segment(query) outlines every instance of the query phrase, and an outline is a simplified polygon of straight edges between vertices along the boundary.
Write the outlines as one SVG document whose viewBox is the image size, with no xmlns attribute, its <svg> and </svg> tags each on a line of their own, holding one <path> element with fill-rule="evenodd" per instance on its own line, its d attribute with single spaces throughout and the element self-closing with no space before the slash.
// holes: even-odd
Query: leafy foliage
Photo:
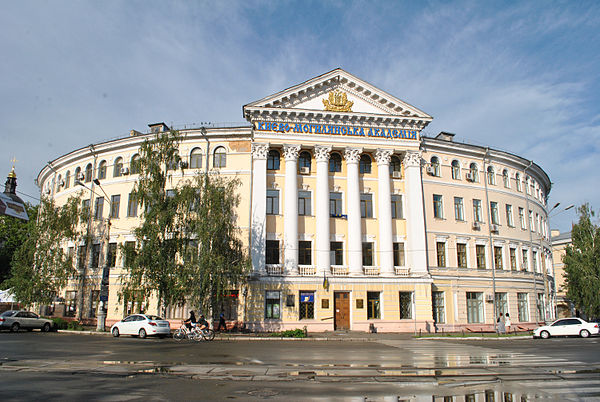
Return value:
<svg viewBox="0 0 600 402">
<path fill-rule="evenodd" d="M 55 294 L 66 285 L 68 280 L 77 273 L 73 265 L 73 257 L 65 253 L 61 245 L 63 241 L 77 239 L 80 214 L 80 197 L 70 197 L 64 205 L 59 207 L 55 205 L 53 199 L 43 198 L 39 207 L 37 219 L 30 219 L 27 225 L 27 237 L 14 254 L 12 262 L 11 278 L 4 282 L 4 286 L 11 288 L 18 301 L 26 305 L 37 303 L 50 304 Z"/>
<path fill-rule="evenodd" d="M 36 220 L 37 215 L 38 205 L 34 206 L 26 202 L 25 205 L 30 221 L 28 222 L 11 216 L 0 216 L 0 284 L 10 276 L 12 260 L 14 254 L 20 245 L 24 243 L 28 236 L 28 229 L 32 226 L 28 223 Z"/>
<path fill-rule="evenodd" d="M 134 230 L 137 241 L 135 246 L 124 245 L 126 273 L 121 278 L 123 285 L 120 297 L 126 300 L 147 300 L 152 295 L 157 295 L 163 315 L 167 306 L 182 303 L 188 300 L 203 310 L 215 304 L 227 286 L 233 286 L 244 278 L 249 261 L 237 236 L 234 211 L 239 203 L 239 197 L 235 195 L 235 189 L 239 183 L 235 180 L 227 181 L 216 176 L 198 175 L 173 185 L 173 174 L 180 161 L 177 150 L 182 137 L 176 130 L 165 133 L 157 133 L 152 140 L 146 140 L 140 149 L 140 155 L 136 167 L 140 173 L 133 194 L 144 210 L 140 226 Z"/>
<path fill-rule="evenodd" d="M 600 317 L 600 227 L 591 221 L 595 217 L 595 213 L 587 203 L 578 208 L 579 220 L 577 224 L 573 225 L 571 236 L 572 244 L 567 247 L 563 260 L 565 267 L 565 279 L 567 287 L 567 296 L 575 305 L 581 311 L 588 317 Z"/>
</svg>

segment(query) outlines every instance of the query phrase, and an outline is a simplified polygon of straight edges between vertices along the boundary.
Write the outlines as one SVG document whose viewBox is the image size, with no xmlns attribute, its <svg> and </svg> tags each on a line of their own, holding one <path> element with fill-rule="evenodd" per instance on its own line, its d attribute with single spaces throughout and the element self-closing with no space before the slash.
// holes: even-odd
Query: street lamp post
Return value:
<svg viewBox="0 0 600 402">
<path fill-rule="evenodd" d="M 104 195 L 102 197 L 107 201 L 109 208 L 109 212 L 106 221 L 106 235 L 104 241 L 104 248 L 105 250 L 100 287 L 100 300 L 97 313 L 97 331 L 105 331 L 106 318 L 107 312 L 106 303 L 108 302 L 109 280 L 109 262 L 110 232 L 111 222 L 110 218 L 112 205 L 110 200 L 101 185 L 99 179 L 94 179 L 93 183 L 98 186 Z M 75 184 L 88 188 L 85 184 L 78 180 Z M 90 189 L 91 193 L 95 193 L 94 190 Z"/>
</svg>

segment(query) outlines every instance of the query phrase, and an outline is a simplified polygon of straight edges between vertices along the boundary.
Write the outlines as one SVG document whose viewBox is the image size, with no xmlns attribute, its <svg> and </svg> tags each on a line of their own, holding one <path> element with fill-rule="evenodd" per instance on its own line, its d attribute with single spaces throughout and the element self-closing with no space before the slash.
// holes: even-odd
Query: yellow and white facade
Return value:
<svg viewBox="0 0 600 402">
<path fill-rule="evenodd" d="M 206 171 L 240 179 L 242 201 L 237 212 L 238 224 L 252 260 L 252 272 L 245 287 L 231 290 L 226 317 L 256 330 L 275 330 L 307 327 L 310 332 L 341 329 L 401 332 L 492 328 L 497 312 L 509 312 L 513 323 L 526 327 L 543 318 L 554 291 L 545 202 L 551 181 L 539 166 L 518 156 L 495 150 L 453 142 L 451 134 L 442 133 L 435 138 L 421 138 L 421 132 L 433 117 L 342 70 L 337 69 L 242 107 L 249 126 L 185 129 L 179 152 L 187 168 L 172 171 L 172 184 Z M 131 303 L 118 302 L 119 278 L 124 263 L 118 253 L 101 249 L 107 226 L 105 220 L 111 213 L 110 250 L 118 250 L 117 244 L 135 240 L 131 232 L 139 223 L 139 211 L 127 201 L 138 176 L 129 166 L 147 135 L 133 131 L 130 137 L 98 144 L 69 153 L 54 160 L 39 173 L 38 180 L 42 192 L 62 202 L 83 187 L 73 185 L 76 176 L 87 185 L 86 195 L 96 217 L 89 229 L 96 239 L 87 255 L 82 244 L 66 244 L 76 254 L 81 274 L 60 296 L 67 313 L 93 318 L 99 296 L 102 259 L 109 257 L 108 323 L 137 308 Z M 171 319 L 183 318 L 193 306 L 179 306 L 168 310 Z M 93 183 L 98 177 L 104 194 Z M 150 126 L 158 130 L 167 128 L 162 124 Z"/>
</svg>

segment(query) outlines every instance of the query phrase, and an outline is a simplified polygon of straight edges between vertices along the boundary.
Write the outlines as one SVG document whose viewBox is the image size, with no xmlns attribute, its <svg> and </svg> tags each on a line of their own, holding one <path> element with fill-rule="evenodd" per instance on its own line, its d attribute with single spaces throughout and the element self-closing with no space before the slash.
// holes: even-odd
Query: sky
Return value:
<svg viewBox="0 0 600 402">
<path fill-rule="evenodd" d="M 162 121 L 177 128 L 197 126 L 203 122 L 223 123 L 244 122 L 241 106 L 339 67 L 435 117 L 424 133 L 432 136 L 443 130 L 457 134 L 455 140 L 504 150 L 534 161 L 547 172 L 553 184 L 548 204 L 562 203 L 550 215 L 550 226 L 567 232 L 577 217 L 575 208 L 565 211 L 566 206 L 587 203 L 600 210 L 600 86 L 600 2 L 594 1 L 284 1 L 75 1 L 36 1 L 4 2 L 0 16 L 0 174 L 9 172 L 15 157 L 19 194 L 24 200 L 35 203 L 40 194 L 34 180 L 47 162 L 73 150 L 102 141 L 127 136 L 130 130 L 147 131 L 147 124 Z"/>
</svg>

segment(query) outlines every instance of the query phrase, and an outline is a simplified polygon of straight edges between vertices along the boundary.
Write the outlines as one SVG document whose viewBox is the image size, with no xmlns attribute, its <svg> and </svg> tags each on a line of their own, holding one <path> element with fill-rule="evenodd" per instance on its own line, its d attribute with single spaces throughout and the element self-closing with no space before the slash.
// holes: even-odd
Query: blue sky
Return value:
<svg viewBox="0 0 600 402">
<path fill-rule="evenodd" d="M 0 19 L 0 48 L 3 54 L 0 66 L 0 171 L 8 173 L 14 156 L 21 193 L 39 196 L 34 180 L 46 162 L 82 146 L 127 135 L 130 129 L 145 130 L 148 123 L 162 121 L 181 127 L 207 122 L 242 122 L 241 106 L 245 104 L 339 67 L 423 110 L 435 118 L 425 131 L 431 135 L 443 130 L 457 133 L 457 140 L 506 150 L 535 161 L 546 170 L 554 184 L 549 203 L 564 206 L 586 202 L 600 209 L 600 171 L 597 167 L 600 149 L 600 2 L 565 2 L 397 1 L 239 1 L 191 2 L 141 1 L 29 1 L 4 3 Z M 574 210 L 560 212 L 560 206 L 550 225 L 565 231 L 576 217 Z"/>
</svg>

